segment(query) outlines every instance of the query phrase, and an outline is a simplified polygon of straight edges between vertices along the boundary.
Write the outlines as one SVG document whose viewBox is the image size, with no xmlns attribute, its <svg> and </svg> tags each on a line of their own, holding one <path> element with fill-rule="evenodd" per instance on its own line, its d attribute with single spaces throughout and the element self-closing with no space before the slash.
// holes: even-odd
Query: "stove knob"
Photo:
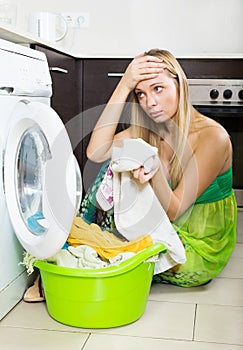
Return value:
<svg viewBox="0 0 243 350">
<path fill-rule="evenodd" d="M 210 96 L 212 99 L 216 99 L 219 95 L 219 93 L 217 89 L 212 89 L 210 92 Z"/>
<path fill-rule="evenodd" d="M 243 90 L 240 90 L 238 94 L 239 99 L 243 100 Z"/>
<path fill-rule="evenodd" d="M 230 99 L 232 96 L 232 91 L 230 89 L 226 89 L 223 94 L 223 97 L 226 99 Z"/>
</svg>

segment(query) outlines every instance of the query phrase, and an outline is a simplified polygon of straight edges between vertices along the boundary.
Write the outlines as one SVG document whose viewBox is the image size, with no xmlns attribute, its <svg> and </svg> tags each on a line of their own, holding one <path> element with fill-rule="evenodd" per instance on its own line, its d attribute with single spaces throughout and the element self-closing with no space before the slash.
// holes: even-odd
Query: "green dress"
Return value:
<svg viewBox="0 0 243 350">
<path fill-rule="evenodd" d="M 153 281 L 161 283 L 169 283 L 185 287 L 190 287 L 205 284 L 214 278 L 221 272 L 228 262 L 234 249 L 236 242 L 236 231 L 237 207 L 234 193 L 232 189 L 232 168 L 229 168 L 225 173 L 217 177 L 213 182 L 201 195 L 191 207 L 175 221 L 172 224 L 180 237 L 184 245 L 187 261 L 175 271 L 173 269 L 154 276 Z M 98 189 L 107 169 L 109 162 L 103 163 L 103 165 L 95 181 L 82 202 L 80 210 L 80 214 L 86 222 L 90 223 L 94 222 L 101 226 L 101 228 L 119 235 L 116 229 L 114 221 L 113 209 L 106 212 L 100 209 L 97 204 L 95 196 Z"/>
</svg>

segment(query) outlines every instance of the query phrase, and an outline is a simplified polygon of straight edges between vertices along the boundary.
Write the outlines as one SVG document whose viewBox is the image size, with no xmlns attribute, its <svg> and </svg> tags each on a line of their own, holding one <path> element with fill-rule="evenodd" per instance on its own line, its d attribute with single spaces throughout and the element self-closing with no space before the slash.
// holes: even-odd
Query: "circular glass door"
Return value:
<svg viewBox="0 0 243 350">
<path fill-rule="evenodd" d="M 27 251 L 37 258 L 43 259 L 52 256 L 63 246 L 68 236 L 82 195 L 81 176 L 71 145 L 68 135 L 62 122 L 54 110 L 42 103 L 23 100 L 17 103 L 13 116 L 7 140 L 4 162 L 5 195 L 10 218 L 16 234 L 20 242 Z"/>
<path fill-rule="evenodd" d="M 42 235 L 45 233 L 49 226 L 48 220 L 44 217 L 43 210 L 43 187 L 44 181 L 43 177 L 46 161 L 52 157 L 49 148 L 48 143 L 43 133 L 38 125 L 35 125 L 27 130 L 22 136 L 19 144 L 20 146 L 17 155 L 16 173 L 17 187 L 17 199 L 19 207 L 19 210 L 28 229 L 35 235 Z"/>
</svg>

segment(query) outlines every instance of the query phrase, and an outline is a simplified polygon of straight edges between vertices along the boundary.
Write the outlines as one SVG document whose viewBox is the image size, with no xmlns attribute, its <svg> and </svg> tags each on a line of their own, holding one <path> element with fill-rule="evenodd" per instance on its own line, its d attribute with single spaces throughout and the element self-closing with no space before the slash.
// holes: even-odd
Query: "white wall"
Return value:
<svg viewBox="0 0 243 350">
<path fill-rule="evenodd" d="M 67 37 L 58 43 L 71 51 L 88 55 L 115 56 L 133 56 L 140 52 L 153 47 L 157 47 L 169 49 L 176 55 L 220 55 L 243 54 L 243 0 L 120 0 L 42 0 L 38 1 L 28 0 L 0 0 L 0 2 L 7 2 L 16 3 L 18 7 L 17 24 L 18 29 L 27 30 L 28 14 L 33 11 L 70 12 L 80 11 L 90 13 L 90 28 L 70 29 Z"/>
</svg>

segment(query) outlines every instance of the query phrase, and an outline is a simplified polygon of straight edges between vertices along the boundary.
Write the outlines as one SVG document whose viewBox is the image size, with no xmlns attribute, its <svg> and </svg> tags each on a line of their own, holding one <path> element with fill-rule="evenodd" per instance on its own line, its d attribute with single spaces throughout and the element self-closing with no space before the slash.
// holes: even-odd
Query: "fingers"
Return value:
<svg viewBox="0 0 243 350">
<path fill-rule="evenodd" d="M 161 62 L 163 61 L 162 59 L 155 56 L 147 55 L 144 53 L 142 53 L 134 57 L 134 60 L 138 59 L 143 58 L 147 61 Z"/>
<path fill-rule="evenodd" d="M 129 65 L 124 75 L 122 80 L 125 84 L 130 90 L 133 90 L 140 81 L 156 78 L 157 76 L 163 72 L 166 67 L 162 60 L 160 58 L 143 54 L 139 54 L 141 55 L 136 56 L 133 60 Z"/>
<path fill-rule="evenodd" d="M 143 170 L 143 167 L 140 167 L 140 168 L 132 170 L 133 177 L 137 179 L 139 178 L 139 175 L 141 171 L 142 168 Z"/>
<path fill-rule="evenodd" d="M 134 57 L 134 59 L 136 59 L 140 57 L 144 57 L 145 55 L 145 53 L 140 53 L 140 54 Z"/>
<path fill-rule="evenodd" d="M 132 174 L 134 178 L 138 180 L 141 184 L 143 184 L 147 182 L 152 178 L 153 174 L 151 173 L 145 173 L 144 168 L 145 167 L 140 167 L 140 168 L 132 170 Z"/>
<path fill-rule="evenodd" d="M 138 73 L 144 77 L 146 75 L 155 74 L 159 74 L 164 71 L 164 70 L 166 67 L 162 60 L 160 58 L 152 56 L 144 55 L 143 56 L 139 56 L 134 59 L 133 62 L 133 67 L 138 70 Z"/>
</svg>

